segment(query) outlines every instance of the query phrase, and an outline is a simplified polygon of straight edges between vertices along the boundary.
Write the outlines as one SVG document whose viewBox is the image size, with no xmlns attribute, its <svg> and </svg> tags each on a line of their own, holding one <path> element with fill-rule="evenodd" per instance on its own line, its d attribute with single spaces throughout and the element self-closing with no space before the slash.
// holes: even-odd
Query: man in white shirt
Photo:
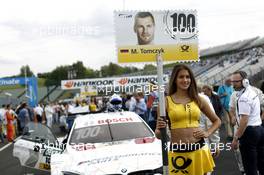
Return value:
<svg viewBox="0 0 264 175">
<path fill-rule="evenodd" d="M 6 120 L 4 116 L 5 116 L 5 110 L 6 112 L 5 107 L 5 105 L 2 105 L 2 108 L 0 108 L 0 137 L 1 143 L 4 143 L 4 133 L 3 133 L 4 131 L 3 127 L 6 123 Z"/>
<path fill-rule="evenodd" d="M 239 146 L 241 152 L 243 165 L 247 175 L 257 175 L 257 169 L 260 175 L 264 175 L 264 129 L 261 125 L 260 110 L 260 102 L 258 96 L 249 84 L 246 73 L 242 71 L 237 71 L 232 74 L 232 81 L 234 89 L 237 91 L 237 108 L 236 112 L 237 116 L 237 122 L 238 128 L 235 134 L 234 133 L 234 138 L 232 142 L 232 148 L 236 150 Z"/>
<path fill-rule="evenodd" d="M 47 123 L 46 123 L 48 127 L 50 127 L 51 129 L 52 125 L 52 117 L 54 112 L 53 107 L 49 104 L 47 104 L 45 108 L 45 112 Z"/>
<path fill-rule="evenodd" d="M 41 123 L 43 119 L 43 109 L 40 104 L 38 106 L 34 108 L 35 115 L 37 120 L 37 122 Z"/>
<path fill-rule="evenodd" d="M 141 92 L 137 93 L 135 93 L 134 96 L 135 100 L 135 104 L 132 106 L 130 110 L 134 112 L 140 116 L 144 121 L 146 121 L 145 114 L 147 110 L 147 107 L 145 101 L 143 97 L 143 93 Z"/>
</svg>

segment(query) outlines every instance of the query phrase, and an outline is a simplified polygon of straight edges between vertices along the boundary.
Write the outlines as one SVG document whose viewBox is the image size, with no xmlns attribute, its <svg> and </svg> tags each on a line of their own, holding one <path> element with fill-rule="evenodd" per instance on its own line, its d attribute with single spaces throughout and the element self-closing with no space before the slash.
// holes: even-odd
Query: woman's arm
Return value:
<svg viewBox="0 0 264 175">
<path fill-rule="evenodd" d="M 213 110 L 212 111 L 209 105 L 205 100 L 206 99 L 204 99 L 200 97 L 202 103 L 201 110 L 209 119 L 212 123 L 211 127 L 207 130 L 208 134 L 209 137 L 212 133 L 213 133 L 219 128 L 221 124 L 221 120 L 219 118 L 215 113 Z"/>
<path fill-rule="evenodd" d="M 219 128 L 221 124 L 221 120 L 219 118 L 215 113 L 210 107 L 206 100 L 201 97 L 200 96 L 201 104 L 201 110 L 205 115 L 212 123 L 211 127 L 206 131 L 201 128 L 195 131 L 193 134 L 195 138 L 207 138 Z"/>
</svg>

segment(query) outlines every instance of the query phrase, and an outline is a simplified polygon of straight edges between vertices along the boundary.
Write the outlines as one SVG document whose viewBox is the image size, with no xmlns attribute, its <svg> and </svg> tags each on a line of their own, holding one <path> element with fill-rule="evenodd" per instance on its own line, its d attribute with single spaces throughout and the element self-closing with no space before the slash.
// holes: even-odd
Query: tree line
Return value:
<svg viewBox="0 0 264 175">
<path fill-rule="evenodd" d="M 147 64 L 141 69 L 138 68 L 133 66 L 121 66 L 117 64 L 111 62 L 107 65 L 101 67 L 100 70 L 95 70 L 91 68 L 87 67 L 85 67 L 82 61 L 77 61 L 77 62 L 70 65 L 59 66 L 50 72 L 41 73 L 37 73 L 37 75 L 35 75 L 28 65 L 20 67 L 20 74 L 16 75 L 10 77 L 23 77 L 26 75 L 27 77 L 36 76 L 39 78 L 42 78 L 46 80 L 45 82 L 45 86 L 61 85 L 61 80 L 74 79 L 96 78 L 102 78 L 115 76 L 119 76 L 138 72 L 142 72 L 142 73 L 150 71 L 155 71 L 157 67 L 151 64 Z"/>
</svg>

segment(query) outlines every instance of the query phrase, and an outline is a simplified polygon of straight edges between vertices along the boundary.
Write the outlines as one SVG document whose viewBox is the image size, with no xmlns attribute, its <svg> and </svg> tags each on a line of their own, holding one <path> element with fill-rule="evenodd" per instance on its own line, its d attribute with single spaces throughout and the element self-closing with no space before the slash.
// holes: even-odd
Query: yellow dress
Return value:
<svg viewBox="0 0 264 175">
<path fill-rule="evenodd" d="M 215 166 L 214 161 L 209 148 L 206 144 L 197 144 L 197 149 L 189 149 L 191 144 L 183 144 L 180 146 L 185 146 L 187 150 L 170 150 L 168 154 L 169 168 L 169 175 L 203 175 L 208 172 L 212 172 Z M 168 115 L 171 125 L 171 129 L 182 128 L 195 127 L 199 127 L 200 110 L 197 104 L 193 101 L 185 105 L 181 104 L 174 103 L 171 97 L 167 97 L 168 107 L 167 112 L 168 110 Z M 197 143 L 192 143 L 195 144 Z"/>
<path fill-rule="evenodd" d="M 89 105 L 90 112 L 96 112 L 97 111 L 97 107 L 96 104 L 92 103 Z"/>
</svg>

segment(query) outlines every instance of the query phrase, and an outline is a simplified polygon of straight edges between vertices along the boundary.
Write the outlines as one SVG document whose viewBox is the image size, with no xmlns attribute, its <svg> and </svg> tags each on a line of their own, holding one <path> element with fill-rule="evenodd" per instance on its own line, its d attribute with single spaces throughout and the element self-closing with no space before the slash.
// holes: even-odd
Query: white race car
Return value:
<svg viewBox="0 0 264 175">
<path fill-rule="evenodd" d="M 28 130 L 22 138 L 15 143 L 13 152 L 14 156 L 19 158 L 22 166 L 28 166 L 45 170 L 50 170 L 52 175 L 78 175 L 121 174 L 138 175 L 162 174 L 162 164 L 161 141 L 155 138 L 154 133 L 138 115 L 132 112 L 112 112 L 106 113 L 91 114 L 79 116 L 75 119 L 72 129 L 66 139 L 61 144 L 57 141 L 48 128 L 39 124 L 35 124 L 31 123 Z M 40 135 L 35 133 L 40 127 L 42 131 L 37 131 Z"/>
</svg>

